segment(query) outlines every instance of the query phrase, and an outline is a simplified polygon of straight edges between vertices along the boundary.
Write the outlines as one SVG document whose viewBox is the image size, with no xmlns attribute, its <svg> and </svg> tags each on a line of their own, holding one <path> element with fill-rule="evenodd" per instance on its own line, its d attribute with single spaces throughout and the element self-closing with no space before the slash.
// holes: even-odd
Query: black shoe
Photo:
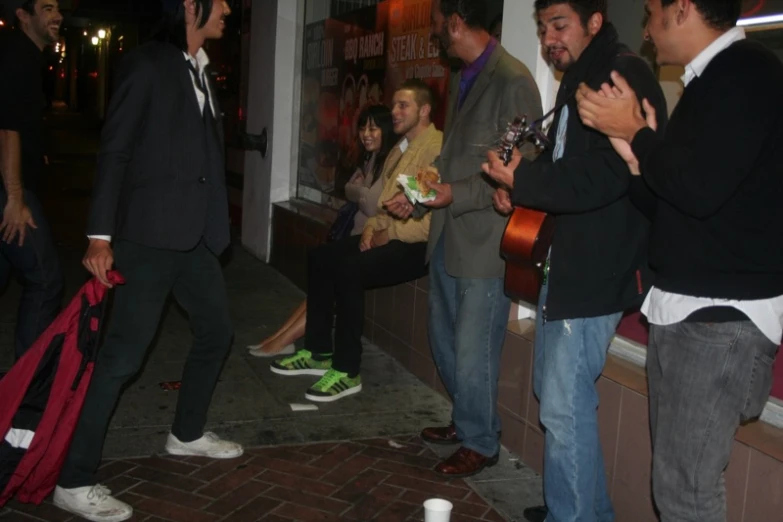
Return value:
<svg viewBox="0 0 783 522">
<path fill-rule="evenodd" d="M 526 520 L 530 522 L 545 522 L 546 518 L 548 514 L 548 510 L 546 506 L 536 506 L 534 507 L 527 508 L 523 510 L 523 515 Z"/>
</svg>

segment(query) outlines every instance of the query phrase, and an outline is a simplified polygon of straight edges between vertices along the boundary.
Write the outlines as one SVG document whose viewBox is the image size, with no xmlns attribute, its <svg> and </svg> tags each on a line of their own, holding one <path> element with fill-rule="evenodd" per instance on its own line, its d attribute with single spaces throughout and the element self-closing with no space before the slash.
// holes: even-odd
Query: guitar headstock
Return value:
<svg viewBox="0 0 783 522">
<path fill-rule="evenodd" d="M 508 165 L 512 158 L 513 149 L 521 147 L 526 142 L 533 143 L 536 148 L 540 151 L 546 148 L 549 142 L 545 134 L 537 127 L 536 122 L 532 124 L 528 125 L 526 116 L 521 117 L 516 117 L 508 126 L 506 131 L 501 139 L 501 143 L 498 149 L 498 155 L 503 160 L 504 165 Z"/>
</svg>

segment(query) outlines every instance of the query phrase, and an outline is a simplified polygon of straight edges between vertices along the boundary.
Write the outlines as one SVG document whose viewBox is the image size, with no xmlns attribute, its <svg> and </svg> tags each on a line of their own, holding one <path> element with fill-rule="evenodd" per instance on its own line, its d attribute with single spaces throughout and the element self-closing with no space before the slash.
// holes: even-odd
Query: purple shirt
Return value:
<svg viewBox="0 0 783 522">
<path fill-rule="evenodd" d="M 491 38 L 487 46 L 480 56 L 472 63 L 463 67 L 461 73 L 458 100 L 458 110 L 460 109 L 478 76 L 485 66 L 498 43 L 496 39 Z"/>
</svg>

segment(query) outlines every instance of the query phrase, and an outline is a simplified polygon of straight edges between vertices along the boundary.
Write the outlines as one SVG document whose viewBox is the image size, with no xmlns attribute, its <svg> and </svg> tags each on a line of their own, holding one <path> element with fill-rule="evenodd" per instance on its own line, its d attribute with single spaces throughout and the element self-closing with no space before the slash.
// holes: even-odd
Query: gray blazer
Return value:
<svg viewBox="0 0 783 522">
<path fill-rule="evenodd" d="M 446 272 L 453 277 L 478 278 L 494 278 L 504 276 L 504 262 L 500 255 L 500 243 L 508 218 L 497 213 L 493 207 L 492 196 L 495 190 L 481 170 L 481 164 L 487 161 L 487 151 L 498 146 L 508 123 L 517 116 L 528 115 L 528 122 L 543 115 L 540 94 L 533 77 L 527 67 L 507 52 L 501 45 L 497 45 L 484 68 L 479 74 L 461 108 L 457 110 L 460 74 L 452 78 L 442 151 L 435 164 L 444 182 L 451 184 L 454 201 L 450 206 L 433 211 L 427 254 L 428 261 L 442 235 L 445 243 Z"/>
</svg>

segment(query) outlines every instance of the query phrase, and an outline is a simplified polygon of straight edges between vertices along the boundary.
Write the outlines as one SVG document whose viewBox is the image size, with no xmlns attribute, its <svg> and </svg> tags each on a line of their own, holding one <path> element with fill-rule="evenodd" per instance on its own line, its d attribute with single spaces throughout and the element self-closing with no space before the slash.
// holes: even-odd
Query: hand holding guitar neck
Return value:
<svg viewBox="0 0 783 522">
<path fill-rule="evenodd" d="M 533 143 L 539 152 L 545 148 L 548 143 L 548 139 L 537 127 L 537 121 L 527 126 L 527 119 L 524 115 L 523 117 L 516 117 L 509 125 L 501 140 L 498 152 L 499 157 L 503 160 L 505 166 L 508 166 L 512 159 L 514 150 L 521 147 L 527 142 Z"/>
<path fill-rule="evenodd" d="M 518 149 L 527 142 L 533 143 L 538 151 L 542 150 L 547 142 L 546 138 L 536 127 L 536 122 L 528 126 L 525 117 L 517 117 L 509 125 L 503 136 L 496 152 L 491 150 L 488 154 L 488 162 L 483 165 L 484 172 L 495 181 L 508 188 L 513 190 L 514 182 L 514 172 L 521 159 L 521 154 Z"/>
</svg>

